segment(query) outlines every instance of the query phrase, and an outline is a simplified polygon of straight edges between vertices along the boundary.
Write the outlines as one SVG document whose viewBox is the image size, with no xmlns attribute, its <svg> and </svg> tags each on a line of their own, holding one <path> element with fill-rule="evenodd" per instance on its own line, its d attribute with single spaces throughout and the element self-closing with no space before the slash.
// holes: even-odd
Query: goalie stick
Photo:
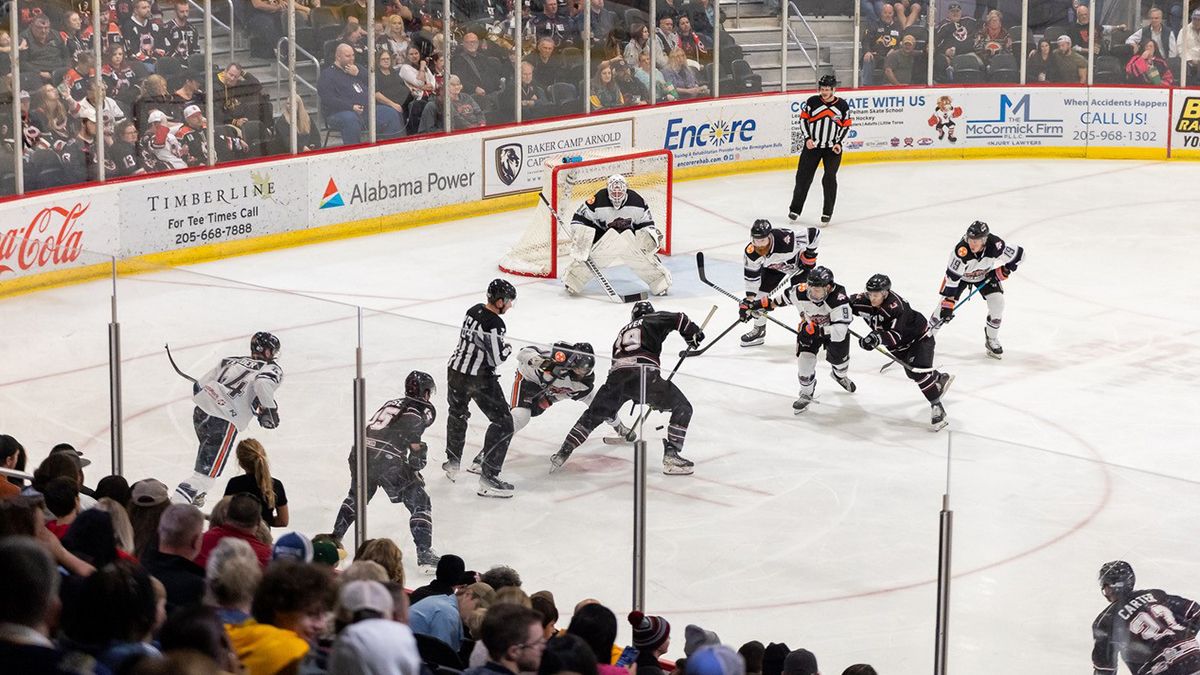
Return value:
<svg viewBox="0 0 1200 675">
<path fill-rule="evenodd" d="M 581 261 L 593 274 L 600 283 L 604 291 L 613 302 L 624 303 L 646 300 L 649 296 L 648 292 L 643 292 L 631 294 L 618 294 L 608 280 L 601 272 L 590 257 Z M 556 223 L 558 230 L 565 234 L 566 230 L 564 222 L 550 204 L 543 193 L 539 192 L 539 198 L 550 212 Z"/>
<path fill-rule="evenodd" d="M 697 252 L 696 257 L 698 274 L 701 281 L 712 288 L 741 304 L 743 300 L 717 285 L 708 279 L 705 272 L 703 252 Z M 873 350 L 882 354 L 895 363 L 900 365 L 910 372 L 919 373 L 926 373 L 933 372 L 936 368 L 919 368 L 908 365 L 881 346 L 877 346 Z M 782 327 L 795 335 L 799 335 L 798 330 L 766 313 L 765 318 Z M 861 340 L 862 336 L 851 329 L 847 329 L 849 334 Z"/>
<path fill-rule="evenodd" d="M 174 360 L 169 347 L 169 343 L 164 345 L 170 364 L 178 375 L 198 386 L 198 381 L 194 378 L 181 370 Z"/>
</svg>

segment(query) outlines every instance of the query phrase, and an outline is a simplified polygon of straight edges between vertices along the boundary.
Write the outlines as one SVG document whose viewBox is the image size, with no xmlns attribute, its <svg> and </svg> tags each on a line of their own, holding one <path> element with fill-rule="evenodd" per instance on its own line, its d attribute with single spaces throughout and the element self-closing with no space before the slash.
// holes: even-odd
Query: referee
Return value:
<svg viewBox="0 0 1200 675">
<path fill-rule="evenodd" d="M 467 311 L 460 331 L 459 342 L 448 364 L 447 460 L 442 467 L 451 481 L 456 480 L 463 452 L 469 412 L 468 405 L 473 400 L 490 422 L 485 435 L 481 473 L 477 494 L 486 497 L 512 497 L 514 486 L 498 478 L 513 432 L 513 422 L 509 407 L 495 370 L 510 354 L 512 348 L 504 341 L 505 323 L 500 316 L 510 309 L 516 298 L 516 288 L 505 279 L 494 279 L 487 288 L 487 303 L 478 303 Z"/>
<path fill-rule="evenodd" d="M 822 225 L 829 223 L 832 217 L 837 191 L 837 172 L 841 162 L 842 142 L 851 125 L 848 103 L 834 95 L 837 79 L 830 74 L 820 78 L 818 85 L 819 94 L 808 98 L 801 108 L 801 132 L 804 142 L 797 167 L 794 190 L 789 210 L 789 220 L 796 221 L 802 212 L 807 195 L 819 164 L 824 163 Z"/>
</svg>

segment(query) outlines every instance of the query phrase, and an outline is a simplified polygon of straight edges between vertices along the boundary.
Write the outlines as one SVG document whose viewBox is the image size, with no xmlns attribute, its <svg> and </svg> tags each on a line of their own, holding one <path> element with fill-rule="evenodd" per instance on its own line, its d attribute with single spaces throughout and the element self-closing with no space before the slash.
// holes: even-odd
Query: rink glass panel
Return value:
<svg viewBox="0 0 1200 675">
<path fill-rule="evenodd" d="M 152 475 L 171 487 L 191 475 L 198 445 L 193 420 L 192 384 L 177 374 L 169 363 L 163 344 L 169 344 L 177 365 L 186 373 L 199 380 L 225 357 L 250 355 L 250 339 L 258 330 L 272 333 L 282 342 L 277 361 L 285 376 L 276 393 L 280 422 L 276 429 L 264 429 L 254 420 L 235 440 L 255 438 L 265 446 L 273 475 L 284 483 L 290 499 L 290 527 L 309 534 L 326 531 L 324 512 L 345 490 L 340 472 L 353 439 L 352 385 L 357 341 L 357 307 L 311 295 L 309 275 L 297 271 L 289 288 L 271 288 L 256 284 L 253 271 L 220 261 L 183 269 L 143 265 L 118 279 L 118 298 L 123 338 L 125 474 L 131 481 Z M 241 473 L 233 448 L 206 502 L 218 502 L 228 479 Z"/>
</svg>

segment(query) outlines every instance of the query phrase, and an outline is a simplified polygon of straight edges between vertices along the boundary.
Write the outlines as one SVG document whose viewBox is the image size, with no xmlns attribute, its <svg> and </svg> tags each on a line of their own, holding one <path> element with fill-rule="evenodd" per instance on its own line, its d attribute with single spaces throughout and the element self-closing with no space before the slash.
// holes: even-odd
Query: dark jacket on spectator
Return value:
<svg viewBox="0 0 1200 675">
<path fill-rule="evenodd" d="M 318 92 L 322 109 L 327 114 L 331 114 L 344 111 L 352 110 L 354 105 L 367 106 L 367 83 L 366 72 L 365 68 L 359 68 L 356 77 L 339 68 L 332 65 L 325 68 L 321 73 L 318 83 Z"/>
<path fill-rule="evenodd" d="M 537 52 L 533 52 L 523 60 L 533 65 L 534 69 L 533 78 L 534 82 L 540 86 L 547 89 L 553 84 L 559 80 L 564 69 L 560 57 L 556 54 L 552 55 L 545 63 Z"/>
<path fill-rule="evenodd" d="M 22 41 L 26 42 L 27 48 L 21 51 L 20 57 L 22 70 L 29 70 L 39 72 L 45 71 L 53 73 L 54 70 L 67 66 L 67 49 L 57 32 L 52 29 L 45 43 L 38 43 L 27 29 L 22 32 L 14 48 Z"/>
<path fill-rule="evenodd" d="M 641 649 L 636 662 L 638 675 L 666 675 L 659 663 L 658 659 L 650 649 Z"/>
<path fill-rule="evenodd" d="M 290 124 L 285 115 L 275 118 L 274 134 L 271 139 L 269 149 L 272 154 L 286 154 L 290 152 Z M 307 148 L 318 149 L 322 147 L 322 136 L 314 121 L 310 126 L 309 133 L 304 134 L 297 130 L 297 145 L 298 151 L 303 152 Z"/>
<path fill-rule="evenodd" d="M 500 89 L 500 64 L 493 59 L 478 52 L 472 55 L 464 49 L 457 52 L 451 66 L 451 72 L 459 77 L 464 87 L 464 92 L 474 96 L 477 88 L 481 88 L 488 94 L 495 94 Z"/>
<path fill-rule="evenodd" d="M 449 583 L 434 579 L 427 585 L 416 589 L 410 594 L 409 599 L 410 605 L 415 604 L 421 600 L 434 595 L 450 595 L 454 593 L 454 587 Z"/>
<path fill-rule="evenodd" d="M 169 614 L 178 608 L 199 603 L 203 598 L 205 591 L 205 569 L 190 560 L 178 555 L 168 554 L 156 550 L 147 554 L 141 562 L 148 573 L 159 580 L 165 587 L 167 599 L 166 609 Z"/>
</svg>

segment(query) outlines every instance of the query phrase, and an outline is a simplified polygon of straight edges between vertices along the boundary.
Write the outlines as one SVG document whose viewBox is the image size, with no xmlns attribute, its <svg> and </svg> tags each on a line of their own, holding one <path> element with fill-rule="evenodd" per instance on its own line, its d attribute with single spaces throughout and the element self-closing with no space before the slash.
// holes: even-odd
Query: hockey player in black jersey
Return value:
<svg viewBox="0 0 1200 675">
<path fill-rule="evenodd" d="M 654 409 L 671 412 L 667 436 L 664 440 L 663 473 L 685 475 L 693 473 L 693 463 L 680 455 L 692 413 L 692 406 L 676 385 L 662 376 L 660 362 L 663 343 L 671 332 L 678 331 L 691 348 L 696 348 L 703 340 L 704 336 L 699 326 L 691 322 L 685 314 L 655 310 L 649 301 L 640 301 L 633 306 L 630 323 L 623 327 L 613 345 L 613 364 L 607 379 L 597 392 L 588 408 L 571 429 L 558 452 L 551 458 L 552 472 L 557 471 L 600 423 L 614 418 L 622 404 L 631 400 L 641 403 L 642 371 L 646 372 L 646 403 Z"/>
<path fill-rule="evenodd" d="M 1093 622 L 1094 647 L 1092 656 L 1094 675 L 1111 675 L 1116 673 L 1118 655 L 1124 660 L 1132 675 L 1195 675 L 1200 672 L 1200 645 L 1195 636 L 1200 627 L 1200 605 L 1191 600 L 1156 589 L 1135 590 L 1136 577 L 1129 563 L 1119 560 L 1105 563 L 1098 572 L 1101 592 L 1110 603 Z"/>
<path fill-rule="evenodd" d="M 751 241 L 744 250 L 744 269 L 745 291 L 748 300 L 761 299 L 785 287 L 805 281 L 806 274 L 815 266 L 821 230 L 812 226 L 794 231 L 783 228 L 773 228 L 769 220 L 757 219 L 751 227 Z M 754 316 L 754 329 L 741 336 L 741 346 L 746 347 L 764 344 L 767 319 L 761 316 Z"/>
<path fill-rule="evenodd" d="M 799 414 L 805 411 L 813 400 L 817 354 L 823 347 L 832 369 L 832 377 L 846 392 L 855 393 L 856 385 L 848 378 L 849 350 L 849 327 L 853 319 L 849 295 L 842 285 L 835 283 L 832 271 L 823 266 L 817 266 L 807 273 L 807 282 L 790 286 L 769 297 L 744 301 L 739 308 L 739 317 L 746 322 L 753 314 L 765 312 L 779 306 L 794 305 L 801 314 L 796 350 L 800 389 L 798 398 L 793 405 L 794 414 Z"/>
<path fill-rule="evenodd" d="M 933 322 L 935 332 L 942 325 L 953 318 L 956 304 L 965 289 L 970 286 L 981 286 L 980 292 L 988 304 L 988 314 L 985 329 L 985 348 L 989 356 L 998 359 L 1002 357 L 1003 349 L 998 339 L 998 332 L 1002 321 L 1005 304 L 1002 284 L 1017 268 L 1024 259 L 1023 247 L 1006 244 L 1004 240 L 991 232 L 987 222 L 975 221 L 968 227 L 964 236 L 958 243 L 950 259 L 940 291 L 942 298 L 939 315 Z"/>
<path fill-rule="evenodd" d="M 891 290 L 891 281 L 885 274 L 875 274 L 866 282 L 866 292 L 855 294 L 849 300 L 854 314 L 863 317 L 872 330 L 860 338 L 859 343 L 863 349 L 872 350 L 882 346 L 902 362 L 913 368 L 918 368 L 927 372 L 916 372 L 906 369 L 906 375 L 917 384 L 931 405 L 931 430 L 936 431 L 946 426 L 946 414 L 941 400 L 953 380 L 954 376 L 932 369 L 935 345 L 934 337 L 929 332 L 925 317 L 911 308 L 903 298 Z"/>
<path fill-rule="evenodd" d="M 495 369 L 511 354 L 511 346 L 504 341 L 505 324 L 501 316 L 511 308 L 516 298 L 516 288 L 505 279 L 494 279 L 487 288 L 487 303 L 478 303 L 468 310 L 463 322 L 457 346 L 448 363 L 448 400 L 446 461 L 442 467 L 449 479 L 456 480 L 464 447 L 470 401 L 474 401 L 490 422 L 481 454 L 482 466 L 477 495 L 488 497 L 512 497 L 513 486 L 499 477 L 513 432 L 513 420 Z"/>
<path fill-rule="evenodd" d="M 379 488 L 383 489 L 392 503 L 403 503 L 410 513 L 409 527 L 417 550 L 417 562 L 422 569 L 433 570 L 439 561 L 432 549 L 432 516 L 430 499 L 420 472 L 427 464 L 428 445 L 421 440 L 424 432 L 435 420 L 436 412 L 431 400 L 437 389 L 432 376 L 422 371 L 412 371 L 405 380 L 405 397 L 388 401 L 371 417 L 366 429 L 367 474 L 366 481 L 367 501 L 371 499 Z M 358 479 L 353 447 L 349 457 L 351 480 L 350 489 L 337 514 L 332 534 L 340 540 L 356 519 L 359 506 L 354 498 Z"/>
<path fill-rule="evenodd" d="M 598 191 L 578 208 L 571 221 L 572 262 L 561 277 L 568 292 L 574 295 L 580 293 L 594 275 L 585 262 L 590 258 L 597 268 L 624 263 L 646 284 L 654 295 L 665 295 L 669 290 L 672 279 L 670 273 L 658 258 L 658 252 L 663 246 L 663 237 L 646 202 L 640 194 L 629 188 L 623 174 L 613 174 L 607 181 L 606 187 Z"/>
</svg>

